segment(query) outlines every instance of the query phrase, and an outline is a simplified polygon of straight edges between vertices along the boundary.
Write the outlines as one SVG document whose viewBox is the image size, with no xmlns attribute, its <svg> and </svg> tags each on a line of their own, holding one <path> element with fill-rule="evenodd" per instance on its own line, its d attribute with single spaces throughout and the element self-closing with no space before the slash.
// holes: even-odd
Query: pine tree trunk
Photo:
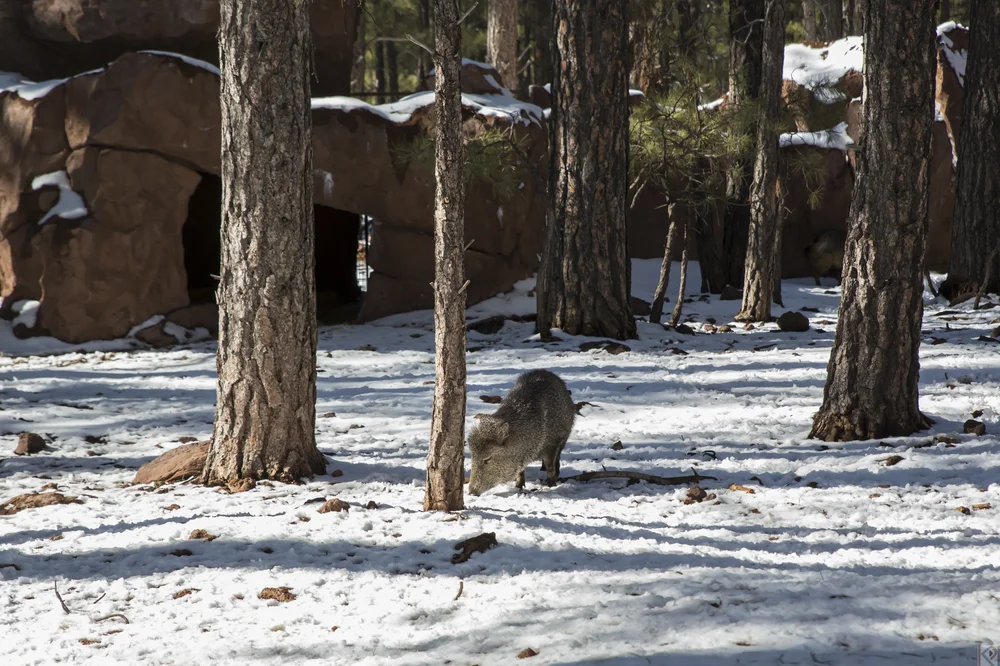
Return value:
<svg viewBox="0 0 1000 666">
<path fill-rule="evenodd" d="M 386 43 L 386 57 L 388 73 L 388 91 L 393 101 L 398 98 L 399 92 L 398 59 L 396 44 L 392 41 Z M 381 103 L 385 100 L 378 100 Z"/>
<path fill-rule="evenodd" d="M 553 37 L 553 16 L 551 0 L 527 0 L 531 3 L 535 29 L 534 36 L 534 50 L 532 70 L 534 84 L 543 85 L 554 82 L 554 74 L 552 65 L 554 44 Z"/>
<path fill-rule="evenodd" d="M 668 208 L 668 216 L 669 220 L 667 238 L 657 287 L 654 292 L 649 319 L 650 323 L 659 324 L 662 317 L 663 306 L 666 299 L 666 293 L 669 286 L 669 279 L 672 266 L 672 257 L 680 232 L 676 211 L 676 203 L 669 203 Z"/>
<path fill-rule="evenodd" d="M 357 94 L 365 91 L 366 81 L 366 33 L 367 15 L 362 6 L 358 13 L 356 37 L 353 47 L 353 59 L 351 79 L 351 92 Z"/>
<path fill-rule="evenodd" d="M 487 23 L 487 59 L 497 70 L 502 80 L 502 84 L 514 93 L 518 90 L 518 0 L 489 0 Z"/>
<path fill-rule="evenodd" d="M 462 119 L 460 81 L 461 59 L 461 37 L 458 0 L 434 0 L 435 38 L 435 108 L 436 130 L 435 159 L 435 264 L 434 301 L 436 372 L 424 510 L 458 510 L 464 508 L 464 424 L 466 404 L 466 353 L 464 247 L 464 201 Z"/>
<path fill-rule="evenodd" d="M 559 61 L 552 88 L 553 102 L 549 129 L 553 147 L 548 240 L 538 288 L 538 329 L 546 337 L 552 325 L 572 335 L 587 335 L 624 339 L 636 337 L 636 329 L 630 306 L 630 265 L 627 238 L 628 191 L 627 175 L 628 155 L 627 58 L 628 44 L 627 0 L 593 3 L 586 0 L 557 0 L 554 5 Z"/>
<path fill-rule="evenodd" d="M 842 8 L 843 20 L 843 34 L 846 36 L 861 34 L 862 27 L 860 17 L 859 6 L 862 0 L 843 0 Z"/>
<path fill-rule="evenodd" d="M 760 90 L 757 129 L 757 150 L 751 194 L 751 219 L 748 240 L 742 307 L 735 319 L 739 321 L 770 321 L 777 258 L 774 253 L 780 213 L 777 203 L 777 186 L 779 153 L 778 129 L 782 108 L 781 95 L 785 24 L 785 0 L 768 0 L 764 25 L 764 44 L 762 62 L 762 84 Z"/>
<path fill-rule="evenodd" d="M 680 320 L 682 314 L 684 298 L 686 290 L 688 263 L 689 242 L 690 236 L 690 221 L 686 219 L 682 225 L 682 249 L 681 266 L 678 289 L 678 294 L 672 314 L 670 324 L 671 327 L 676 327 Z"/>
<path fill-rule="evenodd" d="M 864 19 L 864 81 L 865 95 L 857 160 L 858 174 L 852 200 L 845 253 L 841 304 L 822 405 L 814 420 L 811 436 L 828 441 L 862 440 L 908 435 L 930 425 L 918 406 L 919 345 L 923 306 L 922 274 L 928 221 L 931 136 L 934 101 L 936 0 L 867 0 Z"/>
<path fill-rule="evenodd" d="M 817 5 L 818 0 L 802 0 L 803 14 L 803 25 L 806 35 L 806 42 L 814 42 L 818 41 Z"/>
<path fill-rule="evenodd" d="M 842 0 L 820 0 L 820 14 L 822 29 L 822 35 L 824 40 L 830 42 L 840 39 L 843 35 L 843 21 Z"/>
<path fill-rule="evenodd" d="M 756 103 L 760 88 L 763 40 L 764 0 L 731 0 L 729 20 L 730 33 L 729 99 L 733 106 Z M 755 148 L 744 155 L 738 156 L 730 166 L 726 185 L 726 207 L 723 234 L 723 257 L 726 268 L 727 282 L 736 287 L 742 287 L 744 275 L 750 217 L 749 203 L 753 158 L 756 152 Z M 750 137 L 756 136 L 753 127 L 744 129 Z"/>
<path fill-rule="evenodd" d="M 379 94 L 378 99 L 378 103 L 384 102 L 384 94 L 387 89 L 386 56 L 385 58 L 386 44 L 383 40 L 375 43 L 376 62 L 375 67 L 376 90 Z"/>
<path fill-rule="evenodd" d="M 420 40 L 429 45 L 433 40 L 431 25 L 431 11 L 430 0 L 418 0 L 417 4 L 418 12 L 418 26 L 420 30 Z M 418 82 L 422 81 L 429 73 L 433 66 L 430 55 L 423 48 L 418 49 L 417 70 L 416 77 Z"/>
<path fill-rule="evenodd" d="M 950 0 L 941 0 L 940 5 L 939 24 L 944 23 L 950 20 L 951 16 L 951 4 Z"/>
<path fill-rule="evenodd" d="M 962 131 L 959 138 L 954 221 L 952 228 L 950 268 L 948 277 L 940 292 L 950 299 L 964 294 L 978 293 L 988 272 L 991 278 L 983 291 L 1000 293 L 1000 259 L 994 252 L 1000 245 L 1000 49 L 1000 4 L 994 1 L 974 0 L 971 5 L 969 49 L 965 75 Z M 987 269 L 991 255 L 993 259 L 993 268 Z"/>
<path fill-rule="evenodd" d="M 325 471 L 325 461 L 315 445 L 316 356 L 317 334 L 315 290 L 310 89 L 311 44 L 308 3 L 221 1 L 220 38 L 222 143 L 222 227 L 217 406 L 213 437 L 203 474 L 208 484 L 224 484 L 240 479 L 276 479 L 288 482 Z"/>
</svg>

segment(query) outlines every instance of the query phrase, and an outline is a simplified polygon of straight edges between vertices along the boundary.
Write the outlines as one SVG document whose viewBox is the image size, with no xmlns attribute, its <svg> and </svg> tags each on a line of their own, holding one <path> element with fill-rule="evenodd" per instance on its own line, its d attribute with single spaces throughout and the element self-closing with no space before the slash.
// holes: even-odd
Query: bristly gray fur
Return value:
<svg viewBox="0 0 1000 666">
<path fill-rule="evenodd" d="M 547 483 L 552 486 L 559 478 L 560 455 L 572 429 L 576 413 L 570 392 L 558 376 L 548 370 L 536 370 L 521 374 L 494 414 L 481 416 L 468 435 L 472 461 L 469 494 L 479 495 L 489 489 L 517 478 L 519 488 L 524 486 L 524 470 L 531 462 L 542 461 L 547 475 Z"/>
</svg>

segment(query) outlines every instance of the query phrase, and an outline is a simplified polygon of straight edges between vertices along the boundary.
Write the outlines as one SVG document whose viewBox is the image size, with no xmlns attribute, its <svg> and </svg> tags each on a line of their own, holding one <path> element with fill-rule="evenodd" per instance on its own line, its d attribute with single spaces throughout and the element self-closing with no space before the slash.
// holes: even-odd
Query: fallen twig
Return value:
<svg viewBox="0 0 1000 666">
<path fill-rule="evenodd" d="M 65 603 L 57 588 L 57 584 L 54 580 L 54 588 L 55 594 L 62 608 L 66 614 L 70 614 L 72 612 Z"/>
<path fill-rule="evenodd" d="M 462 594 L 463 593 L 464 585 L 463 581 L 460 580 L 457 594 L 453 599 L 457 601 Z"/>
<path fill-rule="evenodd" d="M 96 623 L 115 618 L 121 618 L 126 624 L 130 624 L 130 622 L 126 616 L 122 614 L 118 613 L 114 613 L 103 617 L 92 620 Z"/>
<path fill-rule="evenodd" d="M 560 481 L 579 481 L 584 482 L 596 479 L 609 478 L 624 478 L 661 485 L 682 485 L 690 483 L 697 483 L 703 480 L 718 480 L 717 477 L 701 475 L 692 469 L 693 474 L 674 477 L 664 477 L 642 473 L 625 471 L 606 471 L 588 472 L 568 477 L 560 478 Z"/>
</svg>

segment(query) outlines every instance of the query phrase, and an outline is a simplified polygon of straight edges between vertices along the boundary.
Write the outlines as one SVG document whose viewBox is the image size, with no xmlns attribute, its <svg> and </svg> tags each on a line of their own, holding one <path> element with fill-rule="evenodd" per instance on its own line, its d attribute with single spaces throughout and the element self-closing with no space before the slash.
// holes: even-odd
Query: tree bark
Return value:
<svg viewBox="0 0 1000 666">
<path fill-rule="evenodd" d="M 630 20 L 630 80 L 633 86 L 650 95 L 663 92 L 665 88 L 665 72 L 663 52 L 663 31 L 665 27 L 665 16 L 661 13 L 663 6 L 659 0 L 633 0 L 632 6 L 636 10 Z"/>
<path fill-rule="evenodd" d="M 458 510 L 464 508 L 464 424 L 466 404 L 466 353 L 464 247 L 464 211 L 465 191 L 462 166 L 464 159 L 460 81 L 461 59 L 461 32 L 458 0 L 434 0 L 435 38 L 435 108 L 436 130 L 435 159 L 435 264 L 434 301 L 436 372 L 424 510 Z"/>
<path fill-rule="evenodd" d="M 996 49 L 1000 41 L 1000 4 L 994 1 L 974 0 L 971 5 L 969 47 L 965 76 L 962 128 L 959 138 L 954 221 L 952 228 L 950 268 L 948 277 L 940 292 L 950 299 L 968 293 L 1000 292 L 1000 260 L 994 252 L 1000 245 L 1000 96 L 1000 52 Z M 986 274 L 990 274 L 990 283 L 983 285 Z M 994 265 L 988 266 L 992 255 Z"/>
<path fill-rule="evenodd" d="M 842 0 L 820 0 L 819 6 L 823 40 L 830 42 L 840 39 L 843 35 L 843 15 Z"/>
<path fill-rule="evenodd" d="M 843 35 L 848 36 L 861 34 L 862 28 L 860 14 L 860 5 L 863 0 L 843 0 L 842 8 L 843 22 Z"/>
<path fill-rule="evenodd" d="M 817 4 L 818 0 L 802 0 L 803 14 L 803 25 L 806 35 L 806 42 L 817 42 L 819 38 L 817 16 Z"/>
<path fill-rule="evenodd" d="M 388 90 L 393 101 L 398 98 L 399 92 L 398 59 L 396 44 L 390 41 L 385 44 L 388 75 Z M 379 103 L 384 103 L 385 100 L 378 100 Z"/>
<path fill-rule="evenodd" d="M 671 327 L 676 327 L 682 314 L 684 298 L 686 290 L 687 277 L 689 244 L 690 238 L 690 219 L 685 219 L 682 228 L 682 249 L 681 266 L 678 289 L 678 294 L 672 314 L 670 324 Z"/>
<path fill-rule="evenodd" d="M 505 87 L 512 91 L 518 91 L 518 0 L 489 0 L 487 23 L 487 59 L 497 70 Z"/>
<path fill-rule="evenodd" d="M 922 278 L 929 205 L 929 177 L 935 70 L 935 24 L 937 0 L 867 0 L 864 19 L 864 102 L 858 156 L 858 174 L 852 200 L 845 253 L 841 304 L 822 405 L 815 417 L 811 436 L 828 441 L 862 440 L 908 435 L 929 425 L 930 421 L 918 410 L 919 345 L 923 306 Z"/>
<path fill-rule="evenodd" d="M 668 208 L 668 230 L 658 283 L 653 297 L 649 319 L 650 323 L 659 324 L 662 317 L 663 305 L 666 299 L 666 293 L 669 286 L 669 279 L 672 266 L 672 256 L 680 231 L 676 211 L 677 203 L 669 203 Z"/>
<path fill-rule="evenodd" d="M 532 83 L 543 85 L 553 82 L 554 74 L 552 65 L 554 44 L 553 39 L 553 16 L 551 0 L 530 0 L 532 7 L 532 14 L 534 18 L 534 52 L 532 66 Z"/>
<path fill-rule="evenodd" d="M 381 103 L 384 99 L 384 94 L 387 89 L 387 82 L 386 59 L 385 55 L 386 47 L 386 42 L 381 41 L 377 41 L 375 45 L 376 60 L 375 67 L 376 90 L 379 94 L 379 98 L 378 102 Z"/>
<path fill-rule="evenodd" d="M 763 40 L 764 0 L 731 0 L 729 20 L 730 35 L 729 100 L 734 107 L 755 103 L 760 91 Z M 756 152 L 755 148 L 744 155 L 737 156 L 728 170 L 726 193 L 726 207 L 723 231 L 723 251 L 728 283 L 736 287 L 742 287 L 750 219 L 749 203 L 753 156 Z M 743 130 L 752 138 L 755 134 L 754 129 L 750 125 Z"/>
<path fill-rule="evenodd" d="M 359 93 L 365 91 L 366 65 L 366 32 L 367 16 L 362 5 L 358 11 L 356 35 L 353 50 L 353 55 L 351 81 L 351 93 Z"/>
<path fill-rule="evenodd" d="M 941 0 L 940 5 L 939 24 L 944 23 L 950 20 L 951 16 L 951 4 L 950 0 Z"/>
<path fill-rule="evenodd" d="M 317 336 L 314 253 L 310 86 L 311 42 L 308 3 L 222 1 L 220 7 L 220 40 L 222 144 L 222 225 L 217 404 L 213 438 L 204 469 L 205 482 L 218 485 L 241 479 L 275 479 L 288 482 L 325 471 L 325 461 L 315 445 L 316 350 Z"/>
<path fill-rule="evenodd" d="M 431 9 L 430 0 L 418 0 L 417 4 L 418 12 L 418 26 L 420 30 L 420 39 L 426 44 L 430 44 L 433 40 L 431 21 Z M 418 50 L 417 69 L 417 82 L 423 81 L 433 67 L 430 54 L 421 48 Z"/>
<path fill-rule="evenodd" d="M 586 0 L 556 0 L 554 7 L 559 63 L 554 72 L 552 112 L 549 125 L 553 148 L 548 236 L 538 292 L 538 330 L 546 337 L 552 325 L 572 335 L 586 335 L 625 339 L 637 336 L 630 304 L 630 265 L 627 240 L 628 190 L 627 176 L 628 154 L 627 60 L 628 44 L 627 0 L 593 3 Z"/>
<path fill-rule="evenodd" d="M 785 0 L 768 0 L 764 25 L 764 42 L 756 144 L 757 148 L 751 194 L 751 220 L 748 239 L 742 307 L 735 319 L 739 321 L 770 321 L 777 258 L 775 252 L 780 215 L 777 199 L 778 162 L 779 158 L 778 129 L 782 108 L 781 92 L 785 25 Z"/>
</svg>

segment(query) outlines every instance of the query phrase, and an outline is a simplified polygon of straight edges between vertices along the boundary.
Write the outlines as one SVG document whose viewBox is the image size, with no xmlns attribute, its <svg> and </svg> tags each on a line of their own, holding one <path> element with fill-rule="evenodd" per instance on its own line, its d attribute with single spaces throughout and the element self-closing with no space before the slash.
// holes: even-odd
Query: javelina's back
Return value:
<svg viewBox="0 0 1000 666">
<path fill-rule="evenodd" d="M 520 375 L 494 415 L 508 423 L 511 438 L 529 438 L 543 444 L 560 438 L 564 441 L 568 437 L 574 423 L 575 411 L 570 392 L 561 378 L 547 370 L 534 370 Z"/>
</svg>

